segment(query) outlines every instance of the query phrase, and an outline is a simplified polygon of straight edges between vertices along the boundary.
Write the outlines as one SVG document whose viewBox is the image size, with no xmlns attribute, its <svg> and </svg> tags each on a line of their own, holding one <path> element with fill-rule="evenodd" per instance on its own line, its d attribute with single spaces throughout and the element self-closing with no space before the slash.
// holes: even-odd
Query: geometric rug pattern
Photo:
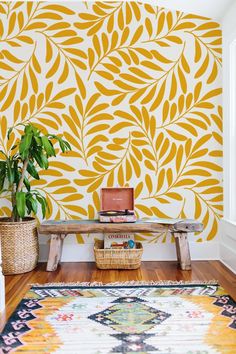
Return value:
<svg viewBox="0 0 236 354">
<path fill-rule="evenodd" d="M 122 285 L 116 284 L 102 285 L 59 284 L 40 286 L 32 286 L 9 320 L 0 336 L 0 353 L 17 353 L 39 354 L 43 353 L 72 354 L 108 354 L 112 353 L 137 354 L 215 354 L 223 353 L 236 354 L 236 303 L 220 286 L 213 284 L 184 284 Z"/>
</svg>

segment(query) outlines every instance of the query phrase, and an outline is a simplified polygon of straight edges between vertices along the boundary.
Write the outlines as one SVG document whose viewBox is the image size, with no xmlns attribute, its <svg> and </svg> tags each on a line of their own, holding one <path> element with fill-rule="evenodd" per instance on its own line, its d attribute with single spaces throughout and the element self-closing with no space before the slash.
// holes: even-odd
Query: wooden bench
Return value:
<svg viewBox="0 0 236 354">
<path fill-rule="evenodd" d="M 47 271 L 52 271 L 56 270 L 61 258 L 63 242 L 67 234 L 82 233 L 80 234 L 97 233 L 121 233 L 125 232 L 138 233 L 144 232 L 153 233 L 168 231 L 174 236 L 176 248 L 177 258 L 178 261 L 182 270 L 191 270 L 191 262 L 188 239 L 188 233 L 202 231 L 204 225 L 194 220 L 180 220 L 174 224 L 170 222 L 169 224 L 162 224 L 155 222 L 150 222 L 139 220 L 134 223 L 101 223 L 97 220 L 77 220 L 55 221 L 49 220 L 42 223 L 38 230 L 40 234 L 44 234 L 51 235 L 49 253 L 47 265 Z"/>
</svg>

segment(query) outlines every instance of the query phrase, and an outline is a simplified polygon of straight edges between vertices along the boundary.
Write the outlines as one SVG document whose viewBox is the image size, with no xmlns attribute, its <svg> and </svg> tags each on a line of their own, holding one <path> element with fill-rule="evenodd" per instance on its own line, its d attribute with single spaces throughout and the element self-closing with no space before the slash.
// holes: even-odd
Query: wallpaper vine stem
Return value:
<svg viewBox="0 0 236 354">
<path fill-rule="evenodd" d="M 223 210 L 222 169 L 222 157 L 221 56 L 222 36 L 219 23 L 204 17 L 169 10 L 143 2 L 130 1 L 68 2 L 7 2 L 0 2 L 0 119 L 1 123 L 0 146 L 6 153 L 22 133 L 19 125 L 11 137 L 7 142 L 7 128 L 22 122 L 31 122 L 45 132 L 58 132 L 70 142 L 72 151 L 52 161 L 48 170 L 40 172 L 41 180 L 32 182 L 33 186 L 45 194 L 50 208 L 46 218 L 65 219 L 95 218 L 100 207 L 99 190 L 101 186 L 133 186 L 135 190 L 135 209 L 138 217 L 168 217 L 195 218 L 204 223 L 204 231 L 194 236 L 196 242 L 211 241 L 217 236 L 218 222 Z M 144 234 L 136 235 L 137 240 L 152 242 L 166 242 L 170 237 L 163 233 L 158 235 Z M 10 195 L 6 192 L 1 195 L 0 216 L 10 215 Z M 77 243 L 92 242 L 92 236 L 75 235 Z"/>
</svg>

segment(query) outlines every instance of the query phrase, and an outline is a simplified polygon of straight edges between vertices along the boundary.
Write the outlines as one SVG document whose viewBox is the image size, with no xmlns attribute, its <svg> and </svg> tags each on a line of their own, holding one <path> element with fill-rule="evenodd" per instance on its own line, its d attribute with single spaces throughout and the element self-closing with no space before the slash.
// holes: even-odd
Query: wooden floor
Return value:
<svg viewBox="0 0 236 354">
<path fill-rule="evenodd" d="M 6 285 L 6 312 L 1 316 L 0 325 L 1 330 L 6 320 L 15 308 L 30 286 L 30 284 L 38 283 L 42 284 L 56 282 L 101 282 L 105 283 L 114 282 L 121 282 L 133 280 L 136 281 L 158 281 L 163 280 L 186 281 L 200 281 L 217 280 L 234 299 L 236 302 L 236 276 L 230 271 L 219 261 L 192 261 L 192 271 L 181 271 L 177 266 L 176 262 L 142 262 L 141 268 L 137 270 L 97 270 L 95 263 L 90 262 L 78 263 L 62 263 L 55 272 L 46 272 L 46 263 L 40 263 L 34 271 L 24 274 L 5 277 Z"/>
</svg>

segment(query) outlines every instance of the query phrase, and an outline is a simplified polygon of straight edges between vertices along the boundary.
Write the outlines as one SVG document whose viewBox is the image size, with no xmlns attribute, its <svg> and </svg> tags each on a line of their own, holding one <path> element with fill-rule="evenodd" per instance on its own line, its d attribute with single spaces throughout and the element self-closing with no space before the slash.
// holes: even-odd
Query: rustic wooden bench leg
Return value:
<svg viewBox="0 0 236 354">
<path fill-rule="evenodd" d="M 177 257 L 179 263 L 181 268 L 181 270 L 191 270 L 191 260 L 189 247 L 188 238 L 188 234 L 186 233 L 180 233 L 174 232 L 175 241 Z"/>
<path fill-rule="evenodd" d="M 50 243 L 49 253 L 47 265 L 47 271 L 53 271 L 57 269 L 58 264 L 60 261 L 62 252 L 62 248 L 65 235 L 57 234 L 51 234 L 51 238 Z"/>
</svg>

